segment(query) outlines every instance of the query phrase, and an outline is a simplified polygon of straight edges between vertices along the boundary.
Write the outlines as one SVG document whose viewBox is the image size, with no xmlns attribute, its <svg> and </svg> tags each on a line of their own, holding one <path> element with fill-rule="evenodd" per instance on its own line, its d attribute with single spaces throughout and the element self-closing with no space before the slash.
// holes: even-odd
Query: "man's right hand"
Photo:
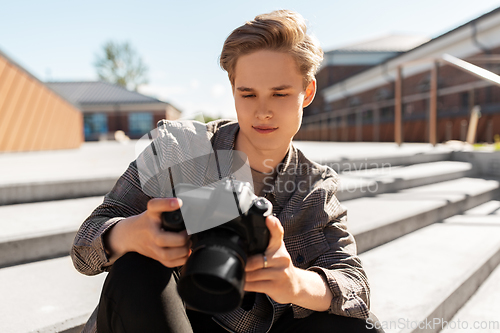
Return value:
<svg viewBox="0 0 500 333">
<path fill-rule="evenodd" d="M 178 232 L 172 232 L 164 231 L 161 227 L 161 212 L 177 210 L 182 204 L 182 200 L 175 198 L 155 198 L 148 201 L 147 210 L 141 214 L 124 219 L 114 225 L 111 229 L 107 231 L 104 237 L 104 246 L 110 257 L 109 265 L 113 264 L 118 258 L 128 252 L 136 252 L 156 260 L 160 262 L 167 267 L 175 267 L 184 265 L 191 252 L 190 247 L 190 241 L 186 231 Z"/>
</svg>

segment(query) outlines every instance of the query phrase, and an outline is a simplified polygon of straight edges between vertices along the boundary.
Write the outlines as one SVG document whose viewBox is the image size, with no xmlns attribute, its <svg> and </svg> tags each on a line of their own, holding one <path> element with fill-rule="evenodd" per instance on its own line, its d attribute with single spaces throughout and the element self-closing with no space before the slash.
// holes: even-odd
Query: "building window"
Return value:
<svg viewBox="0 0 500 333">
<path fill-rule="evenodd" d="M 133 135 L 143 135 L 152 130 L 153 117 L 151 113 L 143 112 L 145 113 L 129 113 L 129 133 Z"/>
<path fill-rule="evenodd" d="M 348 125 L 355 125 L 356 123 L 356 113 L 350 113 L 349 115 L 348 113 L 347 119 Z"/>
<path fill-rule="evenodd" d="M 368 110 L 362 113 L 362 120 L 363 124 L 371 124 L 373 121 L 373 112 L 372 110 Z"/>
<path fill-rule="evenodd" d="M 468 92 L 464 92 L 460 94 L 461 104 L 461 106 L 468 109 L 470 104 L 469 97 L 470 99 L 470 93 Z"/>
<path fill-rule="evenodd" d="M 375 101 L 380 101 L 387 100 L 393 98 L 393 95 L 391 91 L 390 91 L 386 88 L 380 88 L 375 94 Z"/>
<path fill-rule="evenodd" d="M 85 140 L 98 140 L 102 135 L 106 135 L 108 132 L 107 114 L 96 113 L 94 114 L 84 114 L 84 128 Z"/>
<path fill-rule="evenodd" d="M 381 109 L 381 111 L 380 118 L 384 120 L 390 120 L 394 118 L 394 108 L 392 107 L 385 107 Z"/>
<path fill-rule="evenodd" d="M 349 99 L 349 105 L 350 107 L 357 106 L 362 104 L 362 100 L 357 96 L 355 96 Z"/>
</svg>

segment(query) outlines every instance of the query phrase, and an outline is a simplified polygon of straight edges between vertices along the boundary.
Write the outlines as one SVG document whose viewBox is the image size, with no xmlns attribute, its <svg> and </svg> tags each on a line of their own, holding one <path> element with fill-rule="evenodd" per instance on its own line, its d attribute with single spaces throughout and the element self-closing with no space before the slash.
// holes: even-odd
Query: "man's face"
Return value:
<svg viewBox="0 0 500 333">
<path fill-rule="evenodd" d="M 293 137 L 301 126 L 303 108 L 311 103 L 315 93 L 315 81 L 311 82 L 307 88 L 303 88 L 303 78 L 299 71 L 295 61 L 289 54 L 266 50 L 261 50 L 238 58 L 235 69 L 234 94 L 235 104 L 240 130 L 237 141 L 237 146 L 247 154 L 266 151 L 270 153 L 275 152 L 286 152 Z"/>
</svg>

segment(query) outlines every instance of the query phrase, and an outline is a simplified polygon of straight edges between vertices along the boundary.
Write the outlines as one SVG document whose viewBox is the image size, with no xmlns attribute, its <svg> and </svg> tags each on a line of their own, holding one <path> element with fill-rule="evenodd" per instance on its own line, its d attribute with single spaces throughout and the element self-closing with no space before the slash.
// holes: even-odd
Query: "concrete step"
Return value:
<svg viewBox="0 0 500 333">
<path fill-rule="evenodd" d="M 7 205 L 23 203 L 39 202 L 96 196 L 103 196 L 111 190 L 121 174 L 116 175 L 91 178 L 72 178 L 47 181 L 38 181 L 22 183 L 4 184 L 0 186 L 0 205 Z"/>
<path fill-rule="evenodd" d="M 486 333 L 500 332 L 500 318 L 499 314 L 500 308 L 500 264 L 479 288 L 477 291 L 455 315 L 448 323 L 442 333 L 454 333 L 466 330 L 473 330 Z M 467 211 L 463 215 L 455 216 L 446 220 L 457 224 L 461 223 L 465 225 L 494 225 L 499 226 L 500 222 L 500 200 L 494 200 Z"/>
<path fill-rule="evenodd" d="M 73 267 L 70 257 L 65 257 L 10 267 L 0 269 L 0 296 L 1 294 L 0 311 L 2 318 L 0 322 L 0 332 L 19 333 L 38 332 L 42 333 L 55 332 L 66 332 L 85 323 L 98 303 L 101 290 L 106 273 L 91 277 L 80 274 Z"/>
<path fill-rule="evenodd" d="M 126 169 L 129 163 L 135 159 L 136 141 L 131 141 L 126 144 L 114 142 L 84 143 L 80 149 L 69 150 L 0 154 L 0 164 L 3 172 L 0 176 L 0 205 L 55 200 L 103 195 L 109 191 L 119 177 Z M 428 144 L 405 144 L 399 147 L 393 143 L 378 143 L 296 142 L 295 144 L 308 156 L 314 160 L 331 165 L 336 171 L 351 170 L 378 167 L 385 165 L 395 166 L 444 160 L 450 160 L 453 151 L 448 147 L 443 146 L 433 147 Z"/>
<path fill-rule="evenodd" d="M 500 219 L 496 217 L 487 223 L 470 221 L 466 223 L 460 222 L 457 216 L 421 229 L 364 253 L 361 257 L 370 282 L 372 293 L 372 310 L 377 316 L 386 332 L 439 332 L 442 328 L 443 321 L 450 321 L 458 311 L 476 291 L 500 262 Z M 488 320 L 498 320 L 498 306 L 492 311 L 496 314 Z M 483 332 L 479 330 L 470 330 L 476 332 Z"/>
<path fill-rule="evenodd" d="M 381 165 L 370 169 L 366 168 L 343 172 L 339 174 L 340 180 L 340 187 L 337 196 L 341 201 L 346 200 L 369 196 L 373 196 L 382 193 L 393 192 L 408 188 L 436 183 L 455 179 L 463 177 L 469 177 L 477 175 L 471 163 L 450 161 L 437 161 L 439 162 L 423 163 L 406 166 Z"/>
<path fill-rule="evenodd" d="M 85 219 L 103 201 L 103 197 L 91 197 L 87 198 L 3 206 L 0 206 L 0 267 L 8 266 L 65 255 L 68 255 L 77 230 Z"/>
<path fill-rule="evenodd" d="M 394 143 L 346 142 L 308 141 L 294 141 L 294 145 L 299 149 L 305 153 L 307 157 L 321 164 L 327 164 L 333 168 L 337 172 L 357 170 L 367 168 L 379 168 L 383 165 L 389 165 L 394 166 L 433 162 L 447 160 L 451 160 L 453 148 L 445 145 L 438 145 L 434 148 L 431 144 L 411 143 L 405 143 L 400 146 Z"/>
<path fill-rule="evenodd" d="M 11 153 L 0 154 L 0 163 L 2 170 L 0 177 L 0 205 L 66 199 L 102 195 L 109 191 L 119 177 L 126 169 L 129 163 L 135 159 L 135 140 L 125 144 L 121 144 L 117 142 L 102 142 L 84 143 L 79 149 L 50 151 Z"/>
<path fill-rule="evenodd" d="M 455 333 L 462 332 L 466 330 L 484 333 L 500 333 L 500 267 L 499 265 L 484 282 L 477 291 L 455 315 L 447 324 L 441 333 Z"/>
<path fill-rule="evenodd" d="M 360 253 L 427 225 L 489 200 L 499 192 L 498 181 L 470 178 L 464 178 L 431 185 L 417 187 L 399 192 L 380 195 L 373 197 L 344 201 L 343 204 L 349 209 L 349 227 L 356 237 L 358 248 Z M 83 221 L 102 201 L 102 196 L 86 198 L 4 206 L 0 206 L 0 267 L 50 258 L 68 254 L 76 232 Z"/>
<path fill-rule="evenodd" d="M 362 198 L 341 202 L 348 210 L 348 225 L 351 231 L 355 236 L 358 247 L 358 252 L 361 253 L 436 222 L 460 213 L 500 196 L 500 181 L 477 178 L 461 178 L 444 182 L 412 188 L 393 193 L 382 194 L 374 197 Z"/>
</svg>

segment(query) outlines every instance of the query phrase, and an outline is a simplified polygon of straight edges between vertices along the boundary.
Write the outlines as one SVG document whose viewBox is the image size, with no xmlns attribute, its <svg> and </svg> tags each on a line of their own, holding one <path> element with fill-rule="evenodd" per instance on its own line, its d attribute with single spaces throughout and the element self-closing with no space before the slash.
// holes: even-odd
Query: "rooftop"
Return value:
<svg viewBox="0 0 500 333">
<path fill-rule="evenodd" d="M 362 52 L 405 52 L 414 48 L 430 40 L 430 38 L 425 36 L 417 35 L 393 34 L 390 35 L 382 36 L 366 40 L 335 49 L 326 53 Z"/>
<path fill-rule="evenodd" d="M 72 102 L 79 105 L 125 104 L 148 103 L 160 103 L 169 104 L 155 98 L 149 97 L 134 91 L 131 91 L 117 85 L 100 81 L 86 81 L 82 82 L 47 82 L 46 85 L 56 92 Z"/>
</svg>

